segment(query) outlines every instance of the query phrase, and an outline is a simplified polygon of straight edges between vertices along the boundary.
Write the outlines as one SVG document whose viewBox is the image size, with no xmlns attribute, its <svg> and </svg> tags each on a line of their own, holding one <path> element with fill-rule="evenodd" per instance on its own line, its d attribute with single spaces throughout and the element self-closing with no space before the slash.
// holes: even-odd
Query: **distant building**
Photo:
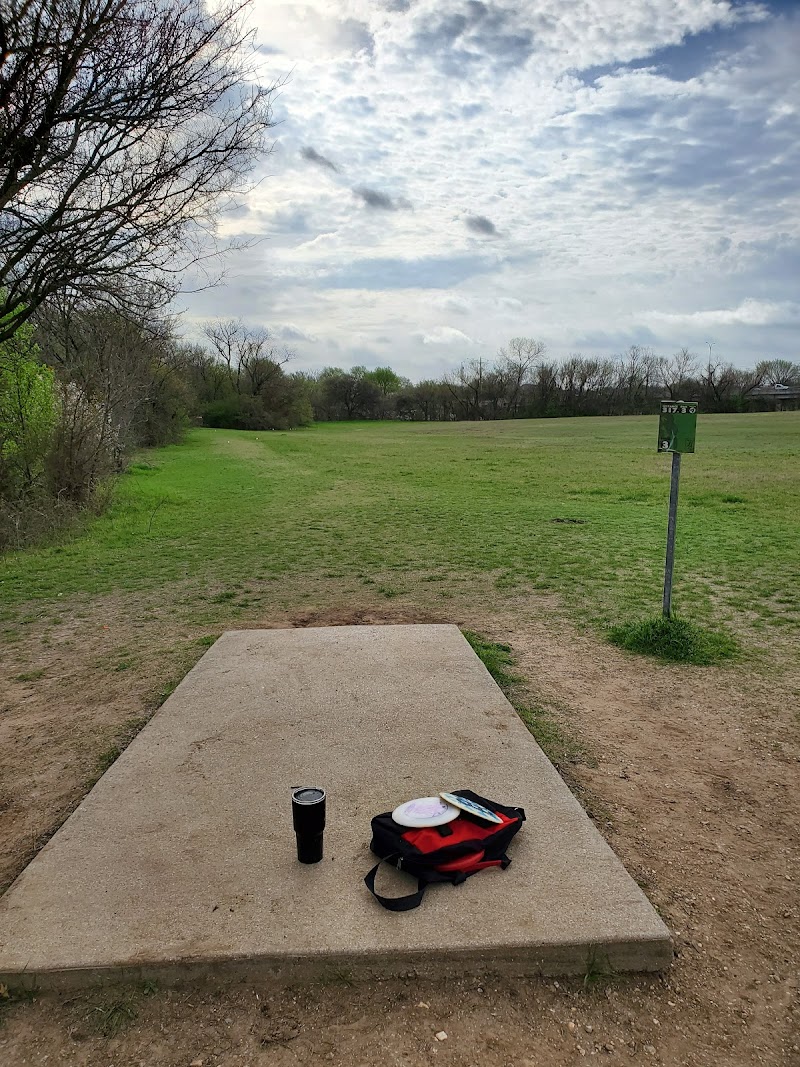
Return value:
<svg viewBox="0 0 800 1067">
<path fill-rule="evenodd" d="M 757 410 L 797 410 L 800 403 L 800 386 L 792 385 L 774 384 L 776 385 L 760 386 L 753 389 L 748 396 L 751 406 Z"/>
</svg>

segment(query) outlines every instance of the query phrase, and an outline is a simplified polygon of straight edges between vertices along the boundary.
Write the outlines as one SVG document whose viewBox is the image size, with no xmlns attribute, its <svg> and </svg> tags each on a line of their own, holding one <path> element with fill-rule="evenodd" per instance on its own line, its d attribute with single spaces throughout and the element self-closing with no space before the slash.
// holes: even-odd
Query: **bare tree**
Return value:
<svg viewBox="0 0 800 1067">
<path fill-rule="evenodd" d="M 0 318 L 0 340 L 7 338 L 52 294 L 66 290 L 119 305 L 137 305 L 144 289 L 148 303 L 155 287 L 165 300 L 174 292 L 176 275 L 209 247 L 209 225 L 225 198 L 240 187 L 271 127 L 271 89 L 255 84 L 252 39 L 241 23 L 248 0 L 224 0 L 219 6 L 193 0 L 0 0 Z"/>
<path fill-rule="evenodd" d="M 135 318 L 105 306 L 76 304 L 65 294 L 59 294 L 44 303 L 34 318 L 42 360 L 53 368 L 61 385 L 70 387 L 64 395 L 72 400 L 74 414 L 93 414 L 89 421 L 99 429 L 96 442 L 99 449 L 113 448 L 115 462 L 120 465 L 135 446 L 169 443 L 180 436 L 189 402 L 188 383 L 194 360 L 191 348 L 176 341 L 171 320 L 154 306 Z"/>
<path fill-rule="evenodd" d="M 770 386 L 782 385 L 787 386 L 797 386 L 800 382 L 800 364 L 783 359 L 774 359 L 760 361 L 755 370 L 763 384 Z"/>
<path fill-rule="evenodd" d="M 728 363 L 714 362 L 710 358 L 699 376 L 702 405 L 708 410 L 722 411 L 739 409 L 755 388 L 762 383 L 763 377 L 759 368 L 741 370 Z"/>
<path fill-rule="evenodd" d="M 507 383 L 507 410 L 509 417 L 516 417 L 522 397 L 522 389 L 531 382 L 536 362 L 542 358 L 546 350 L 545 343 L 529 338 L 517 337 L 510 341 L 507 349 L 501 349 L 499 355 L 499 363 Z"/>
<path fill-rule="evenodd" d="M 670 399 L 681 399 L 680 394 L 688 388 L 692 388 L 697 379 L 698 371 L 698 366 L 696 358 L 687 347 L 683 347 L 670 357 L 661 359 L 659 365 L 661 383 L 666 390 Z"/>
<path fill-rule="evenodd" d="M 204 333 L 216 354 L 224 364 L 237 393 L 247 392 L 252 395 L 258 395 L 276 378 L 283 372 L 279 369 L 293 357 L 289 349 L 280 349 L 275 346 L 268 331 L 263 328 L 249 328 L 239 320 L 222 321 L 205 324 Z"/>
<path fill-rule="evenodd" d="M 214 402 L 221 398 L 224 394 L 229 381 L 225 369 L 214 355 L 199 345 L 186 345 L 184 349 L 186 372 L 187 379 L 197 393 L 200 393 L 207 402 Z"/>
<path fill-rule="evenodd" d="M 482 416 L 484 397 L 484 380 L 486 376 L 483 358 L 477 358 L 461 364 L 458 369 L 445 375 L 443 381 L 463 418 L 469 419 L 480 420 Z"/>
<path fill-rule="evenodd" d="M 638 345 L 631 345 L 626 352 L 619 357 L 618 374 L 618 395 L 620 399 L 620 414 L 631 413 L 639 410 L 649 392 L 651 385 L 657 378 L 659 361 L 651 348 Z"/>
<path fill-rule="evenodd" d="M 537 415 L 551 414 L 550 410 L 558 391 L 558 382 L 557 378 L 558 368 L 556 362 L 540 360 L 536 365 L 533 386 L 533 412 Z"/>
<path fill-rule="evenodd" d="M 607 401 L 609 385 L 613 381 L 615 368 L 610 361 L 584 357 L 580 354 L 574 354 L 558 368 L 558 380 L 560 384 L 561 394 L 560 402 L 566 415 L 574 415 L 600 412 Z"/>
</svg>

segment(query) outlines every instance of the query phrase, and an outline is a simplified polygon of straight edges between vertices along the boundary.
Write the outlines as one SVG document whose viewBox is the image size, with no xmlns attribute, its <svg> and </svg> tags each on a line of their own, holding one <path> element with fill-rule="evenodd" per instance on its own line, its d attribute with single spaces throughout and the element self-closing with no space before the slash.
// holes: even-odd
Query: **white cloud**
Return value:
<svg viewBox="0 0 800 1067">
<path fill-rule="evenodd" d="M 317 341 L 317 337 L 307 333 L 299 327 L 292 323 L 285 323 L 276 328 L 277 335 L 283 340 L 289 342 L 304 341 L 313 343 Z"/>
<path fill-rule="evenodd" d="M 766 5 L 704 0 L 528 0 L 523 4 L 435 0 L 389 5 L 367 0 L 312 0 L 297 7 L 255 0 L 261 42 L 282 50 L 262 61 L 273 74 L 292 72 L 276 106 L 278 144 L 243 212 L 225 221 L 224 233 L 265 236 L 263 243 L 229 262 L 227 290 L 187 300 L 194 318 L 207 318 L 218 306 L 251 319 L 254 306 L 268 326 L 284 321 L 311 338 L 325 337 L 340 346 L 342 363 L 350 351 L 380 344 L 382 356 L 405 374 L 436 358 L 436 346 L 454 349 L 480 336 L 491 351 L 521 333 L 543 338 L 556 356 L 588 339 L 601 351 L 608 338 L 645 336 L 653 345 L 682 343 L 682 332 L 720 328 L 732 360 L 749 361 L 753 329 L 771 331 L 771 346 L 797 358 L 787 329 L 800 262 L 800 127 L 795 80 L 800 18 L 770 14 Z M 370 209 L 354 190 L 365 190 L 414 210 Z M 317 360 L 322 342 L 297 342 L 299 359 Z M 499 238 L 467 228 L 465 218 L 490 220 Z M 459 330 L 440 323 L 458 315 Z"/>
<path fill-rule="evenodd" d="M 428 303 L 435 307 L 452 313 L 463 314 L 468 314 L 474 309 L 474 301 L 462 295 L 444 291 L 446 292 L 435 292 L 429 295 L 428 299 Z"/>
<path fill-rule="evenodd" d="M 421 340 L 424 345 L 443 345 L 464 344 L 472 346 L 481 345 L 481 341 L 475 340 L 456 328 L 445 326 L 440 326 L 427 331 L 419 331 L 413 335 Z"/>
<path fill-rule="evenodd" d="M 691 327 L 740 326 L 758 327 L 763 326 L 788 326 L 800 324 L 800 304 L 786 301 L 782 302 L 761 301 L 747 298 L 738 307 L 696 311 L 687 313 L 651 312 L 650 320 Z"/>
</svg>

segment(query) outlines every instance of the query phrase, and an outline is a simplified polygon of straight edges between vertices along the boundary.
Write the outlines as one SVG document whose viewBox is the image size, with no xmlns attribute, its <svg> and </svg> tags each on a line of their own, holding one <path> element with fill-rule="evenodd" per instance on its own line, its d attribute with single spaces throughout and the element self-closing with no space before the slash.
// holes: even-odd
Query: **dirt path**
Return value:
<svg viewBox="0 0 800 1067">
<path fill-rule="evenodd" d="M 800 1064 L 800 1024 L 797 1014 L 800 927 L 798 843 L 800 756 L 794 692 L 742 666 L 723 671 L 663 666 L 623 654 L 573 630 L 546 604 L 534 613 L 529 598 L 504 598 L 501 612 L 480 589 L 428 610 L 423 588 L 384 609 L 369 603 L 337 610 L 335 588 L 316 592 L 317 606 L 291 617 L 266 611 L 229 626 L 451 620 L 513 645 L 532 698 L 551 707 L 565 729 L 585 745 L 591 757 L 566 769 L 598 825 L 674 931 L 678 956 L 666 978 L 614 978 L 585 989 L 581 981 L 459 981 L 393 980 L 368 986 L 328 985 L 281 991 L 251 984 L 169 991 L 146 988 L 35 998 L 0 1010 L 0 1065 L 59 1064 L 157 1067 L 303 1063 L 544 1067 L 574 1063 L 589 1055 L 695 1067 L 747 1064 Z M 156 595 L 60 606 L 58 623 L 45 613 L 26 624 L 20 640 L 9 646 L 1 665 L 0 758 L 0 884 L 7 884 L 80 798 L 113 751 L 153 710 L 162 692 L 201 655 L 209 630 L 180 620 Z"/>
</svg>

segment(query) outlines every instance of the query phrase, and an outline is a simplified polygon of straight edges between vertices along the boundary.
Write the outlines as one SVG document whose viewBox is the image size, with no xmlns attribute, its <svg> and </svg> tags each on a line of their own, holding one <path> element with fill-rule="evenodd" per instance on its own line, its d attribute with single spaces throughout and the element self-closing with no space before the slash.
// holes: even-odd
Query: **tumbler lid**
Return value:
<svg viewBox="0 0 800 1067">
<path fill-rule="evenodd" d="M 292 790 L 292 799 L 294 803 L 304 805 L 312 805 L 320 802 L 324 800 L 326 795 L 323 789 L 315 787 L 298 787 Z"/>
</svg>

